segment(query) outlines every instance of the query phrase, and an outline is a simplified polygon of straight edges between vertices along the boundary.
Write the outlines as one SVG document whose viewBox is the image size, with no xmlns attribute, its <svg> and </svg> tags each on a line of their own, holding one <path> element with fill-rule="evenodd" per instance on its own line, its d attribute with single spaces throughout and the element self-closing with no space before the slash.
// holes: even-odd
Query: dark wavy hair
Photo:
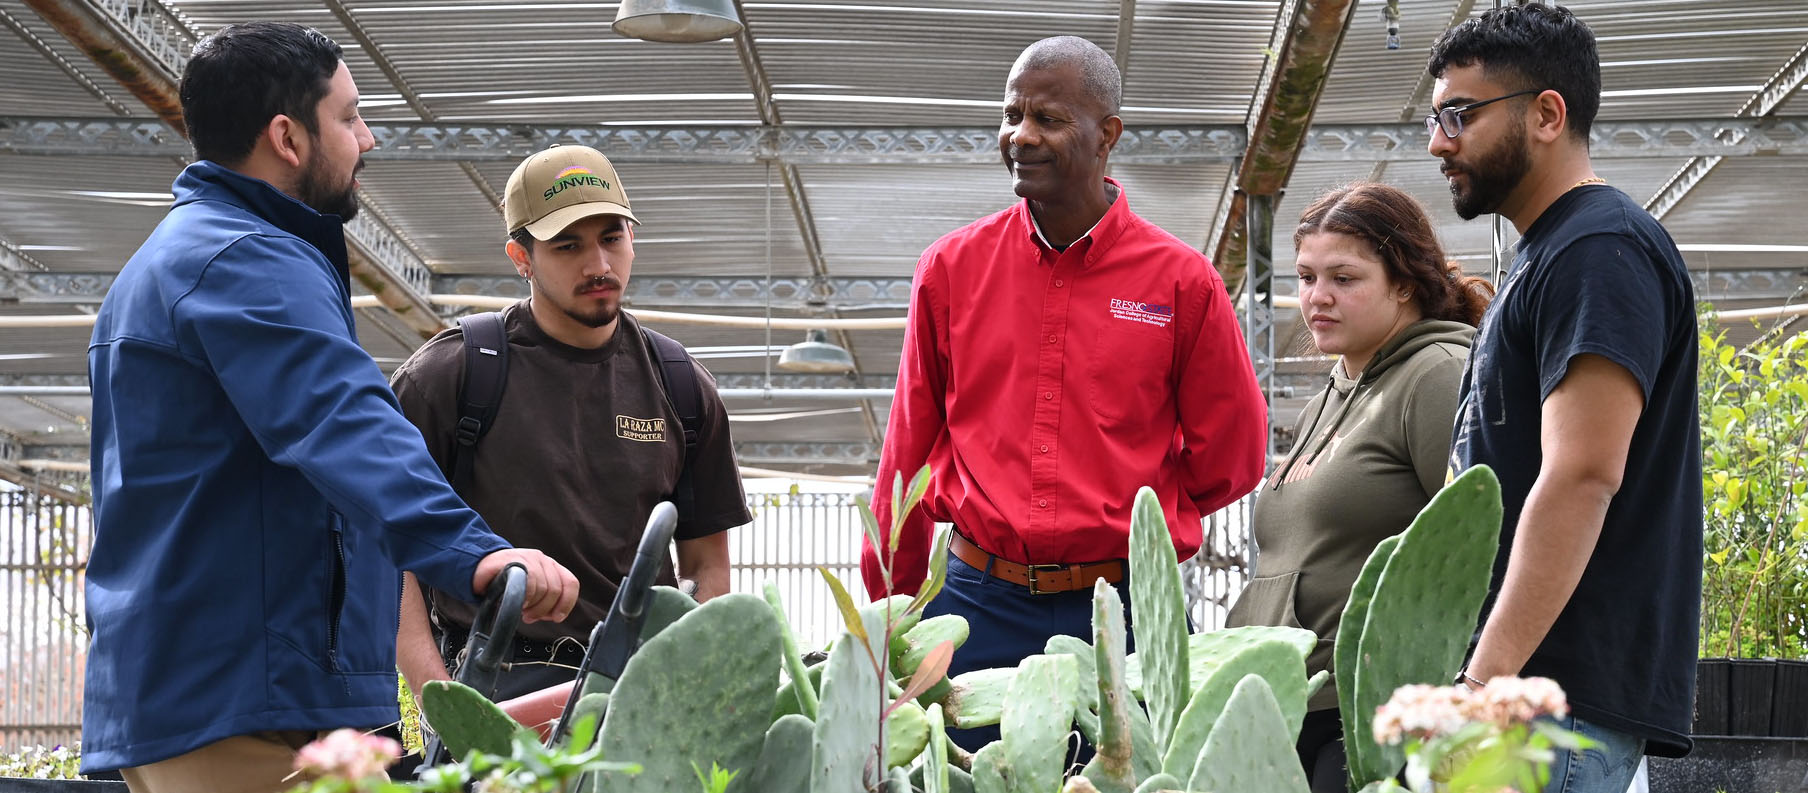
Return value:
<svg viewBox="0 0 1808 793">
<path fill-rule="evenodd" d="M 1486 279 L 1465 275 L 1458 265 L 1446 260 L 1426 211 L 1416 199 L 1398 188 L 1376 182 L 1355 182 L 1333 189 L 1312 202 L 1303 213 L 1292 239 L 1296 247 L 1309 234 L 1324 232 L 1345 234 L 1373 244 L 1392 284 L 1411 287 L 1413 299 L 1425 319 L 1448 320 L 1477 325 L 1495 291 Z"/>
<path fill-rule="evenodd" d="M 276 115 L 286 115 L 301 123 L 310 133 L 318 134 L 317 105 L 330 91 L 330 81 L 343 57 L 340 45 L 317 30 L 290 23 L 252 22 L 227 26 L 198 43 L 184 69 L 179 91 L 186 126 L 197 157 L 232 167 L 241 164 L 254 148 L 257 138 Z"/>
<path fill-rule="evenodd" d="M 1568 9 L 1536 2 L 1490 10 L 1447 30 L 1434 45 L 1427 65 L 1430 76 L 1441 77 L 1448 68 L 1479 65 L 1484 75 L 1509 90 L 1555 90 L 1566 103 L 1570 133 L 1585 144 L 1600 105 L 1602 87 L 1600 62 L 1596 40 L 1592 30 Z"/>
</svg>

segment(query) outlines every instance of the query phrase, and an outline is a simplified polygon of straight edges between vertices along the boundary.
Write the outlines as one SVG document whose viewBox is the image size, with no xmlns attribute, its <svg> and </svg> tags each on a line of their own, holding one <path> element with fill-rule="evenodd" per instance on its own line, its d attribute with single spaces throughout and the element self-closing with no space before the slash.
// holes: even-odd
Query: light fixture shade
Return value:
<svg viewBox="0 0 1808 793">
<path fill-rule="evenodd" d="M 732 0 L 621 0 L 612 28 L 616 34 L 629 38 L 670 43 L 691 43 L 712 41 L 730 37 L 741 31 L 743 27 Z"/>
<path fill-rule="evenodd" d="M 778 369 L 790 372 L 813 373 L 846 373 L 854 370 L 854 362 L 851 355 L 846 349 L 828 342 L 826 330 L 809 330 L 805 341 L 792 345 L 783 351 L 776 365 Z"/>
</svg>

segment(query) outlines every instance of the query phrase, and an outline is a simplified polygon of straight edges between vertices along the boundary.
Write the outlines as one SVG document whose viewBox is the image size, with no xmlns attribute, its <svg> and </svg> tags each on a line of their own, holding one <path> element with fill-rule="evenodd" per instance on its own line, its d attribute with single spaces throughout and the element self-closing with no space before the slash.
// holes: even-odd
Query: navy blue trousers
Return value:
<svg viewBox="0 0 1808 793">
<path fill-rule="evenodd" d="M 924 619 L 949 613 L 960 615 L 969 622 L 969 640 L 955 652 L 948 673 L 950 677 L 974 670 L 989 668 L 1014 668 L 1027 656 L 1043 653 L 1049 637 L 1064 634 L 1092 643 L 1092 588 L 1054 594 L 1034 595 L 1025 587 L 992 578 L 950 554 L 945 587 L 925 608 Z M 998 726 L 966 730 L 949 730 L 949 737 L 958 745 L 971 752 L 1000 737 Z M 1128 634 L 1130 616 L 1127 580 L 1116 585 L 1125 613 L 1127 652 L 1134 651 L 1134 641 Z M 1082 749 L 1080 755 L 1090 755 L 1090 751 Z"/>
</svg>

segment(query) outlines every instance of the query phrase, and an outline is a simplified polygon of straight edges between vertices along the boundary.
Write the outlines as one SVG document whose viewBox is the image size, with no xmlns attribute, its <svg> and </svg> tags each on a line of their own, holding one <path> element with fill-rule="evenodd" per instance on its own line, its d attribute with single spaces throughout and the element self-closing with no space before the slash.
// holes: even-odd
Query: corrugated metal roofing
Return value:
<svg viewBox="0 0 1808 793">
<path fill-rule="evenodd" d="M 439 122 L 667 126 L 759 124 L 754 88 L 733 42 L 668 46 L 621 39 L 608 30 L 616 4 L 575 0 L 344 0 L 343 6 Z M 1115 51 L 1121 3 L 1102 0 L 829 0 L 746 2 L 746 19 L 780 114 L 791 125 L 985 127 L 995 125 L 1005 75 L 1022 46 L 1045 36 L 1074 33 Z M 1566 3 L 1595 28 L 1604 59 L 1603 119 L 1729 117 L 1808 40 L 1808 4 L 1795 0 L 1598 0 Z M 769 270 L 779 277 L 808 277 L 814 272 L 779 172 L 760 165 L 623 162 L 619 174 L 645 224 L 637 235 L 637 275 L 763 277 Z M 924 245 L 1015 200 L 1000 166 L 900 163 L 797 166 L 796 174 L 816 223 L 822 265 L 830 277 L 909 277 Z M 115 271 L 156 223 L 178 164 L 168 158 L 0 155 L 0 236 L 57 272 Z M 1142 0 L 1136 3 L 1124 92 L 1124 119 L 1130 124 L 1242 124 L 1267 56 L 1280 0 Z M 1804 246 L 1795 197 L 1808 177 L 1808 159 L 1797 157 L 1731 157 L 1665 220 L 1693 268 L 1803 268 L 1798 250 L 1738 251 L 1736 245 Z M 1316 123 L 1387 124 L 1417 120 L 1429 104 L 1429 82 L 1422 75 L 1427 47 L 1452 21 L 1492 6 L 1487 0 L 1400 0 L 1402 48 L 1386 50 L 1382 0 L 1361 0 L 1329 78 Z M 442 274 L 509 276 L 499 212 L 458 165 L 444 162 L 371 161 L 363 177 L 366 192 L 431 268 Z M 1429 208 L 1449 253 L 1475 272 L 1489 269 L 1490 222 L 1456 220 L 1433 158 L 1393 163 L 1301 163 L 1275 218 L 1277 292 L 1290 293 L 1292 221 L 1315 195 L 1339 183 L 1376 174 L 1411 191 Z M 171 6 L 199 33 L 247 19 L 279 19 L 314 25 L 341 43 L 373 121 L 412 121 L 421 118 L 325 0 L 173 0 Z M 1219 164 L 1119 164 L 1114 170 L 1138 212 L 1192 244 L 1206 243 L 1230 167 Z M 111 116 L 117 113 L 6 25 L 0 28 L 0 115 Z M 0 374 L 81 373 L 85 330 L 7 330 L 0 342 Z M 736 438 L 749 441 L 871 441 L 863 415 L 839 413 L 735 423 Z M 18 0 L 0 0 L 0 9 L 137 117 L 149 112 Z M 1597 171 L 1640 201 L 1650 198 L 1683 163 L 1682 159 L 1596 159 Z M 854 331 L 851 344 L 866 373 L 891 375 L 902 338 L 899 331 Z M 659 328 L 699 347 L 764 344 L 764 331 L 663 324 Z M 408 352 L 407 336 L 366 312 L 359 332 L 385 369 Z M 43 409 L 0 396 L 0 427 L 44 441 Z M 761 372 L 764 358 L 711 356 L 706 363 L 723 374 Z M 491 189 L 501 191 L 514 163 L 480 162 L 474 168 Z M 62 312 L 75 305 L 0 303 L 0 314 Z M 707 313 L 763 314 L 758 305 L 733 310 L 693 309 Z M 802 332 L 777 331 L 773 344 L 796 342 Z M 819 403 L 764 406 L 781 410 L 835 407 Z M 1280 340 L 1282 350 L 1299 351 L 1298 335 Z M 850 316 L 898 315 L 885 310 L 844 312 Z M 1797 96 L 1782 112 L 1808 106 Z"/>
</svg>

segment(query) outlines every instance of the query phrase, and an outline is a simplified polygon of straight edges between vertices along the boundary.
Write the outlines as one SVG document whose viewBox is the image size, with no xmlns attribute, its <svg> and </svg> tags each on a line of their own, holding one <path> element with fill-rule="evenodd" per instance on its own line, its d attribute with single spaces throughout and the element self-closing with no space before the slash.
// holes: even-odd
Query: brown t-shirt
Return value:
<svg viewBox="0 0 1808 793">
<path fill-rule="evenodd" d="M 580 602 L 564 622 L 523 624 L 520 635 L 540 641 L 569 636 L 583 641 L 605 615 L 632 561 L 652 507 L 671 497 L 684 464 L 683 427 L 662 386 L 657 358 L 634 319 L 625 311 L 610 342 L 594 351 L 568 346 L 542 332 L 525 300 L 502 311 L 509 344 L 506 387 L 495 422 L 477 445 L 466 501 L 502 536 L 517 546 L 540 549 L 572 571 L 580 585 Z M 449 472 L 463 375 L 465 344 L 456 326 L 433 337 L 396 371 L 391 382 L 406 417 L 419 428 L 434 459 Z M 675 536 L 680 540 L 699 538 L 751 522 L 733 453 L 726 412 L 707 369 L 692 359 L 704 395 L 696 459 L 691 461 L 695 508 L 690 520 L 681 520 Z M 471 624 L 474 606 L 442 594 L 433 599 L 441 614 L 459 627 Z M 659 574 L 659 583 L 676 583 L 669 560 Z"/>
</svg>

